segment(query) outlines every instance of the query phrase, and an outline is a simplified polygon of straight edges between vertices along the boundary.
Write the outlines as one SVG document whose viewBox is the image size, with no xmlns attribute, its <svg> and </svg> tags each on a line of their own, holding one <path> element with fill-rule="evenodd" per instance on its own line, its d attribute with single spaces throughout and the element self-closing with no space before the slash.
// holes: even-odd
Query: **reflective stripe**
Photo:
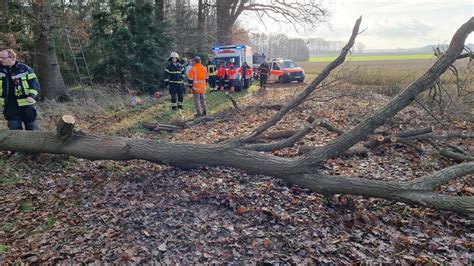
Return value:
<svg viewBox="0 0 474 266">
<path fill-rule="evenodd" d="M 205 84 L 205 81 L 198 80 L 193 83 L 197 84 Z"/>
<path fill-rule="evenodd" d="M 34 101 L 30 103 L 27 99 L 17 99 L 18 105 L 19 106 L 21 107 L 22 106 L 32 105 L 37 101 L 33 100 Z"/>
<path fill-rule="evenodd" d="M 32 94 L 36 96 L 37 94 L 38 96 L 38 92 L 34 89 L 25 89 L 25 92 L 27 95 Z"/>
<path fill-rule="evenodd" d="M 0 106 L 3 106 L 4 104 L 4 98 L 1 98 L 0 96 Z"/>
<path fill-rule="evenodd" d="M 0 72 L 0 77 L 6 77 L 6 75 L 5 74 Z"/>
<path fill-rule="evenodd" d="M 11 77 L 13 78 L 11 79 L 18 79 L 28 75 L 28 72 L 23 72 L 25 73 L 21 73 Z"/>
<path fill-rule="evenodd" d="M 171 71 L 167 69 L 165 69 L 165 71 L 171 74 L 181 74 L 181 71 Z"/>
<path fill-rule="evenodd" d="M 169 83 L 180 84 L 184 82 L 181 81 L 168 81 Z"/>
<path fill-rule="evenodd" d="M 27 75 L 27 79 L 30 80 L 38 77 L 36 75 L 35 73 L 31 73 Z"/>
<path fill-rule="evenodd" d="M 176 103 L 172 103 L 170 104 L 172 107 L 177 106 L 179 105 Z"/>
<path fill-rule="evenodd" d="M 26 94 L 26 91 L 30 88 L 27 80 L 25 76 L 24 79 L 22 76 L 22 86 L 25 91 Z"/>
</svg>

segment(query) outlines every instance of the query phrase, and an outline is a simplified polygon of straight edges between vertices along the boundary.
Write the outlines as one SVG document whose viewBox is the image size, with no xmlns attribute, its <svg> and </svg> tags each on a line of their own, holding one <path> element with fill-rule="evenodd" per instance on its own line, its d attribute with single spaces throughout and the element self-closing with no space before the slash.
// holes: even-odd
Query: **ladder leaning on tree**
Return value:
<svg viewBox="0 0 474 266">
<path fill-rule="evenodd" d="M 65 28 L 64 30 L 68 45 L 69 45 L 70 51 L 73 58 L 78 78 L 79 85 L 80 85 L 84 93 L 84 85 L 88 85 L 92 87 L 94 85 L 93 82 L 86 59 L 85 55 L 80 38 L 73 30 Z"/>
</svg>

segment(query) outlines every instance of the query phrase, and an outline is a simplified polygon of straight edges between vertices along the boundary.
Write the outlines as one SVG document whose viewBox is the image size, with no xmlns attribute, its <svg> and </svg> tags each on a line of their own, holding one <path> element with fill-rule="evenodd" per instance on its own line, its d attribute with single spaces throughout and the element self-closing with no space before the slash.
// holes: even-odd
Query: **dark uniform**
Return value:
<svg viewBox="0 0 474 266">
<path fill-rule="evenodd" d="M 215 91 L 216 89 L 216 79 L 217 69 L 215 64 L 210 61 L 209 61 L 206 66 L 207 70 L 208 70 L 209 78 L 210 91 Z"/>
<path fill-rule="evenodd" d="M 169 87 L 169 91 L 171 95 L 171 106 L 173 110 L 183 109 L 183 101 L 184 91 L 183 76 L 182 74 L 183 68 L 179 62 L 174 63 L 170 62 L 167 66 L 165 70 L 165 82 Z"/>
<path fill-rule="evenodd" d="M 12 67 L 0 66 L 0 106 L 4 106 L 3 113 L 5 118 L 8 122 L 8 128 L 12 130 L 23 130 L 23 122 L 26 130 L 37 130 L 36 117 L 37 119 L 37 111 L 34 105 L 36 101 L 29 102 L 26 97 L 31 97 L 36 100 L 40 87 L 40 85 L 36 76 L 31 67 L 17 61 Z"/>
<path fill-rule="evenodd" d="M 268 78 L 270 70 L 269 66 L 267 62 L 263 62 L 259 67 L 259 74 L 260 88 L 266 88 L 266 82 Z"/>
</svg>

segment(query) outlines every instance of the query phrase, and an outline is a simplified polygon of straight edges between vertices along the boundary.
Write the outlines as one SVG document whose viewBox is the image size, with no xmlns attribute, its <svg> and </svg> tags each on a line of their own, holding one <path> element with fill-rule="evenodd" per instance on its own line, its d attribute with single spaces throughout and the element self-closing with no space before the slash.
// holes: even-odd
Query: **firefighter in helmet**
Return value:
<svg viewBox="0 0 474 266">
<path fill-rule="evenodd" d="M 165 84 L 169 87 L 169 91 L 171 95 L 171 106 L 172 110 L 183 109 L 184 86 L 183 81 L 182 71 L 182 67 L 179 61 L 179 54 L 173 51 L 170 55 L 169 60 L 168 58 L 169 63 L 166 67 L 165 72 Z"/>
</svg>

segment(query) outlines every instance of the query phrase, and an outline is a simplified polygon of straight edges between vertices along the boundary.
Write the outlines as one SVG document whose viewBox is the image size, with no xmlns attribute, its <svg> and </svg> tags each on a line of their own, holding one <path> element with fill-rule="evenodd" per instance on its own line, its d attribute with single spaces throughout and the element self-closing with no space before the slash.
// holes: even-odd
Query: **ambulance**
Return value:
<svg viewBox="0 0 474 266">
<path fill-rule="evenodd" d="M 241 75 L 246 73 L 240 73 L 241 67 L 245 61 L 249 67 L 249 71 L 247 72 L 247 76 L 250 76 L 250 85 L 253 78 L 253 55 L 251 46 L 240 44 L 235 45 L 217 46 L 212 47 L 212 53 L 214 58 L 214 62 L 217 67 L 219 67 L 223 61 L 226 69 L 228 69 L 231 64 L 233 64 L 235 69 L 239 71 L 240 76 Z"/>
</svg>

